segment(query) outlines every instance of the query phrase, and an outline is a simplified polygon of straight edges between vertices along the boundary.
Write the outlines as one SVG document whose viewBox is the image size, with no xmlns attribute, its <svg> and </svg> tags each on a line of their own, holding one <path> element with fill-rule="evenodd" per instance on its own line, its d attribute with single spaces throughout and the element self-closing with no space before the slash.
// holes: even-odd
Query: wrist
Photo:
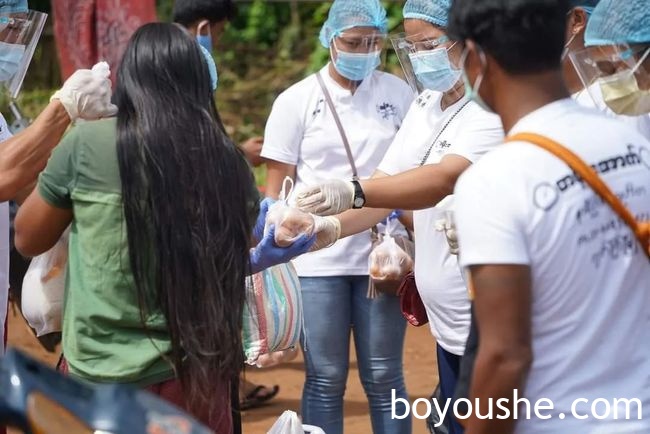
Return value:
<svg viewBox="0 0 650 434">
<path fill-rule="evenodd" d="M 360 180 L 354 180 L 351 182 L 352 188 L 352 209 L 359 209 L 364 207 L 366 200 L 364 192 Z"/>
</svg>

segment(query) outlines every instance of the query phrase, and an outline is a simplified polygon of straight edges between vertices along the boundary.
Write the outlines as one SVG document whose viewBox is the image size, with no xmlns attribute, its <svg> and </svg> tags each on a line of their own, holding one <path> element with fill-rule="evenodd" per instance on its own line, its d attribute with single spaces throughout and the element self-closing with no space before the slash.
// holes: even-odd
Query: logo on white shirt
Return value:
<svg viewBox="0 0 650 434">
<path fill-rule="evenodd" d="M 377 105 L 377 112 L 381 115 L 383 119 L 387 120 L 398 115 L 397 109 L 396 108 L 393 104 L 386 102 Z"/>
</svg>

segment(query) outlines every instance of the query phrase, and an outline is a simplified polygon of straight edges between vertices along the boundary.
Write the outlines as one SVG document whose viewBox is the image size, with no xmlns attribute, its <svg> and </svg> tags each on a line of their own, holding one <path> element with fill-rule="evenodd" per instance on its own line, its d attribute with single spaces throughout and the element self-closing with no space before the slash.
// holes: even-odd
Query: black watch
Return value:
<svg viewBox="0 0 650 434">
<path fill-rule="evenodd" d="M 352 181 L 354 188 L 353 209 L 359 209 L 364 207 L 366 200 L 365 195 L 360 183 L 357 179 Z"/>
</svg>

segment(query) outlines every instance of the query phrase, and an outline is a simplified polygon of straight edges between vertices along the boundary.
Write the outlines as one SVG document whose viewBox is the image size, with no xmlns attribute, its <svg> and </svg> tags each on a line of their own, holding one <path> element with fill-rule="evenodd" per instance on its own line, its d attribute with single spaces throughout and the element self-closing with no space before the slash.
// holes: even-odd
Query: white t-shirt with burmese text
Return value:
<svg viewBox="0 0 650 434">
<path fill-rule="evenodd" d="M 521 434 L 589 433 L 611 421 L 601 422 L 594 418 L 579 420 L 572 417 L 572 403 L 579 415 L 589 414 L 592 402 L 604 398 L 614 407 L 614 398 L 640 399 L 644 413 L 641 432 L 650 431 L 650 263 L 630 230 L 563 161 L 532 144 L 518 142 L 501 145 L 463 174 L 456 186 L 456 219 L 460 243 L 461 265 L 498 264 L 530 265 L 532 272 L 532 346 L 534 358 L 522 396 L 533 402 L 544 397 L 555 403 L 549 420 L 518 420 L 515 432 Z M 601 177 L 639 219 L 650 220 L 650 142 L 633 129 L 592 109 L 582 108 L 569 98 L 545 106 L 521 119 L 509 133 L 530 132 L 544 135 L 571 149 L 600 172 Z M 625 414 L 625 405 L 619 400 L 619 414 Z M 597 413 L 602 415 L 605 407 L 601 401 Z M 635 405 L 632 414 L 637 417 Z"/>
<path fill-rule="evenodd" d="M 437 139 L 425 164 L 437 164 L 447 155 L 458 155 L 473 163 L 503 140 L 503 131 L 500 119 L 495 115 L 486 112 L 474 103 L 464 98 L 442 111 L 440 105 L 441 93 L 426 90 L 413 103 L 395 139 L 378 168 L 382 172 L 392 175 L 419 167 L 433 141 Z M 470 323 L 470 304 L 466 287 L 459 268 L 457 256 L 451 254 L 444 233 L 436 230 L 436 221 L 447 219 L 447 213 L 453 212 L 453 196 L 448 196 L 435 207 L 414 212 L 416 254 L 415 273 L 417 286 L 426 308 L 432 333 L 438 343 L 447 351 L 457 355 L 463 354 Z"/>
<path fill-rule="evenodd" d="M 295 190 L 331 179 L 352 180 L 352 171 L 340 133 L 315 75 L 311 75 L 280 94 L 274 104 L 266 126 L 262 157 L 297 167 Z M 393 75 L 376 71 L 359 85 L 354 94 L 338 85 L 330 76 L 326 65 L 320 72 L 333 101 L 349 142 L 360 178 L 368 178 L 373 174 L 401 125 L 413 97 L 413 92 L 404 81 Z M 330 248 L 303 255 L 293 260 L 299 276 L 306 277 L 356 275 L 368 275 L 368 258 L 371 247 L 371 232 L 367 231 L 340 240 Z"/>
</svg>

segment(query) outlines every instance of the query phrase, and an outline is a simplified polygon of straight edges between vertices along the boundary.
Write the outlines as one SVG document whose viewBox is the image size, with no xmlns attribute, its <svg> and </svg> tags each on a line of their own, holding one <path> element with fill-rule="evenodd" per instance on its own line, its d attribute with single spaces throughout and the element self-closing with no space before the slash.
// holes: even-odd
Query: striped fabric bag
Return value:
<svg viewBox="0 0 650 434">
<path fill-rule="evenodd" d="M 246 291 L 246 301 L 243 314 L 243 343 L 247 363 L 254 366 L 259 356 L 296 347 L 299 343 L 303 322 L 303 315 L 300 283 L 295 269 L 291 263 L 287 263 L 271 267 L 247 278 Z"/>
</svg>

